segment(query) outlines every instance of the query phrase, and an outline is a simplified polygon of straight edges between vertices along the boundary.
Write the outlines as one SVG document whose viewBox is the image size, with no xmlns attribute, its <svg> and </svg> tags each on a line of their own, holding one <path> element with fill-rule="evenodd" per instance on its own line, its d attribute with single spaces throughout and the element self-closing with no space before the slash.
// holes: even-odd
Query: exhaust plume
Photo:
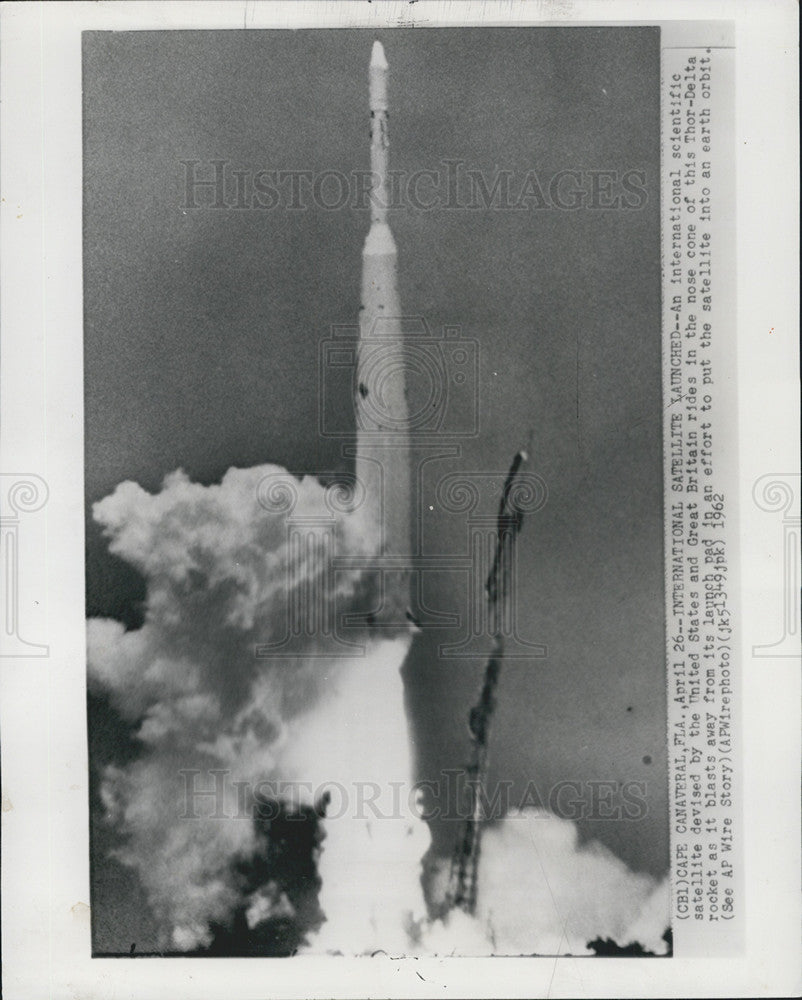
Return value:
<svg viewBox="0 0 802 1000">
<path fill-rule="evenodd" d="M 322 533 L 301 549 L 291 544 L 290 516 L 327 520 L 339 547 L 348 554 L 368 552 L 376 542 L 360 510 L 332 515 L 326 504 L 326 491 L 315 479 L 295 480 L 276 466 L 229 470 L 218 485 L 200 486 L 180 472 L 167 476 L 161 492 L 151 495 L 133 483 L 124 483 L 93 508 L 110 541 L 110 550 L 138 568 L 147 581 L 145 620 L 141 628 L 128 631 L 118 621 L 92 618 L 87 625 L 90 688 L 103 692 L 132 727 L 142 750 L 139 759 L 123 767 L 106 767 L 100 789 L 107 816 L 123 841 L 116 858 L 135 870 L 158 920 L 163 947 L 180 951 L 209 948 L 218 929 L 230 926 L 238 913 L 241 924 L 256 935 L 274 919 L 303 921 L 282 881 L 281 852 L 272 844 L 270 824 L 252 822 L 252 790 L 268 779 L 304 783 L 293 805 L 326 813 L 318 870 L 325 921 L 317 934 L 311 919 L 300 930 L 308 932 L 309 950 L 395 954 L 587 954 L 589 941 L 607 937 L 622 946 L 635 942 L 663 954 L 668 923 L 668 885 L 634 872 L 600 844 L 580 845 L 575 825 L 539 809 L 514 814 L 484 827 L 475 917 L 454 909 L 442 920 L 425 920 L 420 863 L 429 845 L 428 829 L 408 800 L 413 778 L 400 671 L 411 636 L 372 638 L 367 629 L 357 635 L 365 655 L 335 656 L 319 633 L 305 636 L 307 655 L 272 659 L 254 656 L 255 647 L 280 641 L 286 620 L 287 602 L 309 582 L 324 579 L 327 554 Z M 357 573 L 337 575 L 337 607 L 362 607 L 364 580 Z M 435 863 L 428 889 L 435 913 L 447 897 L 450 858 Z M 187 811 L 186 786 L 217 792 L 213 771 L 228 772 L 217 793 L 197 796 Z M 242 876 L 243 865 L 259 871 L 256 886 Z M 236 781 L 250 789 L 245 811 Z M 291 819 L 283 827 L 283 837 L 296 834 Z M 327 790 L 328 805 L 310 800 Z"/>
<path fill-rule="evenodd" d="M 589 941 L 606 937 L 623 947 L 637 942 L 653 954 L 664 954 L 668 948 L 664 936 L 669 924 L 669 889 L 667 880 L 659 882 L 647 874 L 636 873 L 599 842 L 580 843 L 576 824 L 538 808 L 512 812 L 499 821 L 485 826 L 474 917 L 457 908 L 431 923 L 424 937 L 425 950 L 443 954 L 472 955 L 590 955 Z M 430 890 L 434 907 L 449 905 L 450 860 L 442 859 L 436 866 Z"/>
<path fill-rule="evenodd" d="M 249 926 L 288 906 L 275 889 L 245 899 L 237 868 L 265 851 L 265 833 L 243 807 L 240 788 L 253 789 L 270 779 L 299 783 L 296 806 L 315 805 L 309 799 L 328 785 L 350 790 L 357 780 L 384 790 L 394 781 L 410 788 L 412 780 L 400 668 L 410 641 L 406 634 L 375 639 L 367 629 L 349 636 L 355 651 L 345 656 L 319 628 L 303 630 L 289 657 L 280 645 L 287 623 L 298 625 L 297 609 L 333 620 L 335 609 L 362 608 L 364 581 L 359 571 L 338 572 L 334 584 L 328 577 L 332 554 L 364 555 L 374 553 L 379 537 L 370 519 L 343 503 L 342 485 L 326 488 L 310 477 L 298 481 L 276 466 L 229 470 L 218 485 L 201 486 L 179 471 L 168 476 L 155 496 L 128 481 L 93 507 L 94 518 L 103 526 L 111 552 L 138 568 L 148 583 L 143 627 L 128 632 L 116 621 L 98 618 L 88 622 L 88 668 L 91 689 L 103 691 L 121 716 L 132 725 L 143 751 L 139 759 L 123 768 L 107 767 L 100 788 L 108 819 L 125 839 L 115 856 L 138 872 L 159 923 L 164 946 L 186 951 L 211 945 L 213 925 L 224 925 L 244 906 Z M 354 934 L 364 950 L 380 947 L 409 920 L 424 915 L 417 865 L 428 844 L 428 830 L 403 798 L 397 818 L 374 819 L 371 810 L 350 793 L 341 815 L 326 822 L 320 870 L 324 883 L 320 901 L 328 920 L 322 947 L 353 949 Z M 355 884 L 364 895 L 361 907 L 351 909 L 346 936 L 333 935 L 347 915 Z M 273 644 L 274 655 L 258 659 L 255 650 Z M 304 526 L 302 545 L 291 529 L 293 521 Z"/>
</svg>

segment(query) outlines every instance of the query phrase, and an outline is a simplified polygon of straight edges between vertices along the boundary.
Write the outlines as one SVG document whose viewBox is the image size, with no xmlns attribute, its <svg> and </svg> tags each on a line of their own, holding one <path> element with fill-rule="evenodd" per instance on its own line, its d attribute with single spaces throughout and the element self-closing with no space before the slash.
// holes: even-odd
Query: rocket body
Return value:
<svg viewBox="0 0 802 1000">
<path fill-rule="evenodd" d="M 369 515 L 381 535 L 379 558 L 388 568 L 382 569 L 383 603 L 373 618 L 378 625 L 403 625 L 409 601 L 409 570 L 398 564 L 409 555 L 411 544 L 411 448 L 406 382 L 410 360 L 405 346 L 397 279 L 397 249 L 386 218 L 389 199 L 388 154 L 387 64 L 381 43 L 375 42 L 370 65 L 371 159 L 371 224 L 363 249 L 359 346 L 355 390 L 357 438 L 356 477 L 363 490 Z"/>
<path fill-rule="evenodd" d="M 357 431 L 356 465 L 358 509 L 371 520 L 371 537 L 379 538 L 368 573 L 372 581 L 372 630 L 364 654 L 327 664 L 329 699 L 317 709 L 314 723 L 301 725 L 287 740 L 285 768 L 289 774 L 318 788 L 328 785 L 353 792 L 355 799 L 332 803 L 324 821 L 326 834 L 319 863 L 321 881 L 320 904 L 327 918 L 311 945 L 312 951 L 371 954 L 379 950 L 405 954 L 413 945 L 409 930 L 425 920 L 426 908 L 420 881 L 420 863 L 430 844 L 430 832 L 414 807 L 414 775 L 401 670 L 412 640 L 407 615 L 410 585 L 408 563 L 411 546 L 411 455 L 406 385 L 408 368 L 398 291 L 396 247 L 387 222 L 387 65 L 381 44 L 375 43 L 370 66 L 372 201 L 371 226 L 364 243 L 358 352 L 353 393 Z M 376 790 L 381 804 L 359 799 L 363 789 Z"/>
</svg>

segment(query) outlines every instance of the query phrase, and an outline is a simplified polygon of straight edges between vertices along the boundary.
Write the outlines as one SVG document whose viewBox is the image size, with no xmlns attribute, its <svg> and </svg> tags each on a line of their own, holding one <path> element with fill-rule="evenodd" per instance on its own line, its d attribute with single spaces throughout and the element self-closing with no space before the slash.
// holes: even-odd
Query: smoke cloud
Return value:
<svg viewBox="0 0 802 1000">
<path fill-rule="evenodd" d="M 330 634 L 335 610 L 364 609 L 370 583 L 358 569 L 329 574 L 332 552 L 358 557 L 376 552 L 379 536 L 362 508 L 353 509 L 340 487 L 326 488 L 313 478 L 294 479 L 281 468 L 230 469 L 218 485 L 196 485 L 181 471 L 169 475 L 155 495 L 128 481 L 92 508 L 113 553 L 137 568 L 147 582 L 144 624 L 133 631 L 108 618 L 88 621 L 89 688 L 105 695 L 134 732 L 142 750 L 137 760 L 103 769 L 100 792 L 107 819 L 121 837 L 115 857 L 137 872 L 159 925 L 163 948 L 181 951 L 210 948 L 216 936 L 236 925 L 256 935 L 273 921 L 301 924 L 311 951 L 352 953 L 533 954 L 588 954 L 588 942 L 599 937 L 664 952 L 668 887 L 636 873 L 599 844 L 580 845 L 574 824 L 537 809 L 510 815 L 484 831 L 476 918 L 454 911 L 441 920 L 427 919 L 420 872 L 431 838 L 408 795 L 414 781 L 400 669 L 413 639 L 408 632 L 379 638 L 357 629 L 345 656 Z M 254 820 L 254 788 L 274 779 L 301 784 L 294 806 L 313 818 L 321 788 L 329 791 L 321 835 L 305 833 L 285 815 L 279 824 Z M 296 840 L 317 857 L 321 912 L 294 893 L 282 870 Z M 430 866 L 428 896 L 437 905 L 445 898 L 448 862 Z M 297 624 L 293 645 L 277 646 Z M 198 792 L 186 808 L 188 786 Z M 361 797 L 342 797 L 358 785 Z M 274 655 L 255 655 L 269 645 Z"/>
<path fill-rule="evenodd" d="M 276 466 L 229 470 L 218 486 L 193 484 L 181 471 L 169 475 L 155 496 L 128 481 L 93 507 L 94 518 L 103 526 L 111 552 L 138 568 L 148 584 L 143 627 L 127 632 L 117 621 L 96 619 L 88 621 L 89 687 L 104 692 L 121 716 L 131 724 L 142 747 L 141 758 L 123 768 L 107 767 L 102 777 L 101 795 L 109 820 L 125 840 L 116 858 L 138 872 L 162 931 L 163 946 L 186 951 L 211 945 L 214 925 L 223 925 L 244 905 L 248 927 L 290 910 L 290 903 L 275 885 L 243 898 L 242 865 L 267 851 L 268 829 L 244 816 L 238 786 L 252 789 L 269 779 L 301 782 L 311 795 L 327 783 L 412 781 L 400 669 L 410 641 L 406 635 L 377 642 L 364 632 L 353 637 L 363 642 L 345 657 L 321 624 L 359 600 L 360 571 L 330 572 L 331 554 L 366 555 L 375 550 L 378 534 L 359 509 L 350 510 L 341 486 L 325 488 L 312 477 L 298 481 Z M 422 899 L 411 851 L 418 861 L 428 845 L 428 829 L 410 812 L 380 826 L 384 848 L 365 811 L 354 817 L 351 802 L 343 816 L 328 824 L 320 868 L 327 885 L 321 897 L 331 931 L 344 904 L 337 894 L 341 876 L 358 859 L 374 900 L 363 908 L 365 925 L 372 927 L 372 912 L 384 889 L 400 908 L 386 915 L 397 927 L 413 909 L 420 915 Z M 393 881 L 393 851 L 411 874 L 404 892 Z M 291 629 L 301 632 L 294 647 L 276 647 Z M 229 774 L 231 779 L 212 785 L 214 771 Z M 275 655 L 257 657 L 256 650 L 271 645 Z M 187 787 L 195 792 L 187 809 Z"/>
<path fill-rule="evenodd" d="M 670 923 L 668 884 L 631 871 L 624 862 L 597 841 L 581 845 L 575 823 L 539 809 L 516 811 L 485 829 L 482 841 L 476 916 L 472 919 L 458 910 L 433 923 L 426 937 L 426 950 L 464 955 L 574 955 L 593 954 L 588 943 L 598 938 L 609 939 L 622 948 L 636 942 L 655 954 L 664 954 L 668 948 L 663 936 Z M 445 898 L 449 869 L 444 861 L 438 866 L 433 889 L 436 904 Z"/>
</svg>

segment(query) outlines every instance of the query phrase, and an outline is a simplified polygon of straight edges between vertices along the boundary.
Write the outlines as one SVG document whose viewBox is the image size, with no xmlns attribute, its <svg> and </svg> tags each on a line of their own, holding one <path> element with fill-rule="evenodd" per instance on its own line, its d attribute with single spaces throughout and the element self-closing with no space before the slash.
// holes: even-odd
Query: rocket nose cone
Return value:
<svg viewBox="0 0 802 1000">
<path fill-rule="evenodd" d="M 373 45 L 370 63 L 370 69 L 381 69 L 386 70 L 388 66 L 383 46 L 381 42 L 376 40 Z"/>
</svg>

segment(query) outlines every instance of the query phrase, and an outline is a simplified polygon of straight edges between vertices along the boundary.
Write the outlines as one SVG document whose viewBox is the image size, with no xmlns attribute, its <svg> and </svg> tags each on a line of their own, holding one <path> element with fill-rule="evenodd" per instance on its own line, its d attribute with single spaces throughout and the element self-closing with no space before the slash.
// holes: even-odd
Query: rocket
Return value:
<svg viewBox="0 0 802 1000">
<path fill-rule="evenodd" d="M 356 478 L 370 517 L 380 537 L 378 552 L 383 601 L 372 617 L 376 625 L 404 625 L 408 606 L 410 583 L 408 562 L 411 545 L 411 443 L 407 397 L 407 376 L 411 356 L 404 342 L 402 317 L 398 291 L 396 245 L 386 217 L 390 193 L 388 181 L 388 65 L 381 42 L 374 41 L 369 68 L 370 144 L 371 178 L 371 224 L 363 247 L 359 340 L 354 391 L 357 435 Z"/>
<path fill-rule="evenodd" d="M 317 721 L 287 740 L 286 760 L 298 761 L 286 770 L 305 784 L 311 771 L 321 786 L 413 788 L 414 774 L 401 671 L 411 640 L 407 611 L 410 587 L 411 521 L 411 447 L 407 398 L 408 346 L 404 342 L 398 292 L 396 247 L 387 221 L 388 181 L 387 63 L 381 43 L 375 42 L 370 63 L 371 222 L 363 248 L 359 328 L 353 376 L 353 400 L 356 429 L 356 482 L 352 510 L 358 513 L 370 550 L 364 570 L 371 607 L 359 609 L 353 624 L 371 624 L 371 637 L 362 654 L 324 662 L 331 694 L 313 709 Z M 321 880 L 319 903 L 327 918 L 311 945 L 316 950 L 346 954 L 405 953 L 410 945 L 409 929 L 421 925 L 426 913 L 420 877 L 420 862 L 430 845 L 429 831 L 408 798 L 383 815 L 348 809 L 329 819 L 324 813 L 325 834 L 318 869 Z M 321 733 L 327 746 L 321 753 Z"/>
</svg>

